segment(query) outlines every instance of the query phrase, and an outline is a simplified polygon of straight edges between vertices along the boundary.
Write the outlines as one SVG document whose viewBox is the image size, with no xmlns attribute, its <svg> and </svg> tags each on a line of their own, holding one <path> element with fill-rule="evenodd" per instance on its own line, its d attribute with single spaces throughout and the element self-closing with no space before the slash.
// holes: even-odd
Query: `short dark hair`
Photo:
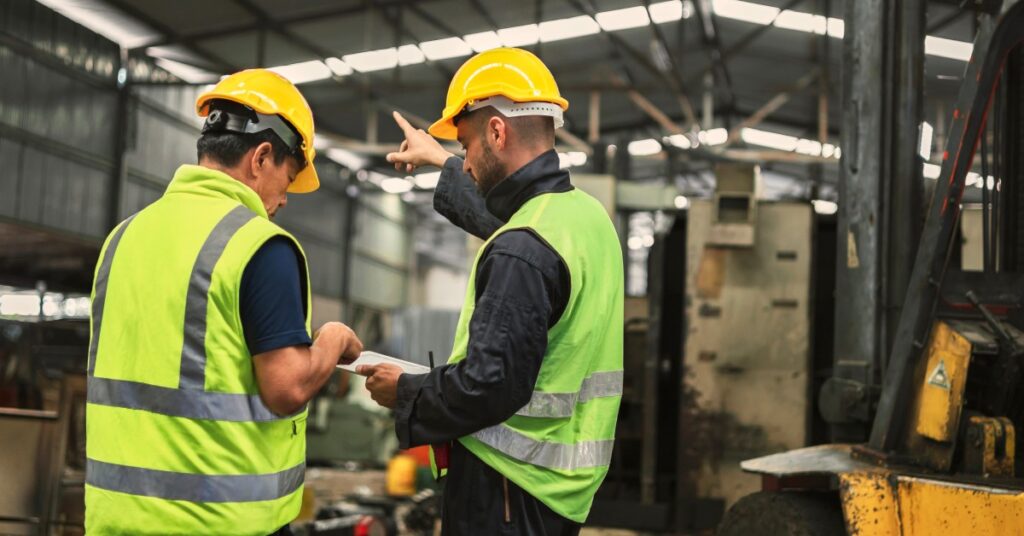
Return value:
<svg viewBox="0 0 1024 536">
<path fill-rule="evenodd" d="M 555 143 L 554 124 L 553 118 L 545 116 L 529 116 L 507 117 L 492 106 L 486 106 L 463 116 L 463 120 L 468 118 L 476 123 L 481 129 L 481 135 L 485 135 L 484 125 L 492 117 L 499 116 L 503 118 L 522 142 L 534 146 L 542 146 L 546 148 L 553 148 Z"/>
<path fill-rule="evenodd" d="M 207 159 L 226 167 L 233 167 L 237 165 L 245 154 L 250 150 L 265 142 L 271 143 L 273 159 L 276 165 L 281 165 L 285 158 L 293 153 L 278 136 L 271 129 L 255 133 L 239 133 L 227 131 L 212 131 L 202 134 L 197 141 L 197 157 L 199 161 Z M 222 110 L 232 114 L 249 116 L 255 119 L 255 113 L 250 109 L 238 103 L 221 99 L 211 100 L 209 105 L 210 111 L 217 110 Z"/>
</svg>

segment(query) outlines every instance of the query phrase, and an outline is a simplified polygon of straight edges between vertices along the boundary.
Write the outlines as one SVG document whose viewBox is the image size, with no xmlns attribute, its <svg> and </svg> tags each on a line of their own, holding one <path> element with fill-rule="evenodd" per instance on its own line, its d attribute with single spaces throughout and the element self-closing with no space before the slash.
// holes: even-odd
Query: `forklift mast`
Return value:
<svg viewBox="0 0 1024 536">
<path fill-rule="evenodd" d="M 868 447 L 883 456 L 897 451 L 905 444 L 909 406 L 914 396 L 913 376 L 930 343 L 937 318 L 975 318 L 989 324 L 993 333 L 1004 329 L 991 312 L 1010 319 L 1020 315 L 1024 253 L 1021 210 L 1024 210 L 1020 145 L 1024 118 L 1021 108 L 1021 53 L 1016 49 L 1024 39 L 1024 4 L 1006 2 L 997 25 L 990 17 L 983 18 L 959 94 L 939 176 L 932 197 L 884 376 Z M 967 179 L 979 147 L 982 151 L 982 187 L 985 271 L 969 273 L 952 266 L 950 260 L 960 240 L 958 231 Z M 1003 377 L 1002 382 L 1020 383 L 1019 373 L 1013 359 L 1003 358 L 1001 367 L 1010 366 L 1011 377 Z M 1003 342 L 1003 354 L 1014 344 L 1012 337 Z"/>
</svg>

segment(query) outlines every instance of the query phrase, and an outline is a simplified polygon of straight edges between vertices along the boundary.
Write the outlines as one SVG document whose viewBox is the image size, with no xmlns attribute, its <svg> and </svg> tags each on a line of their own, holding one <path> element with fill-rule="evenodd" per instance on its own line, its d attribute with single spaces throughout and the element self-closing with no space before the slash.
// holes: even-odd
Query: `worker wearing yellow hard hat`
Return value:
<svg viewBox="0 0 1024 536">
<path fill-rule="evenodd" d="M 623 300 L 624 292 L 621 248 L 614 228 L 601 203 L 574 187 L 554 148 L 556 128 L 561 128 L 567 106 L 550 71 L 536 55 L 522 49 L 504 48 L 482 52 L 466 61 L 453 77 L 440 119 L 425 132 L 412 127 L 399 113 L 394 116 L 406 136 L 398 151 L 388 155 L 388 161 L 409 172 L 422 165 L 442 167 L 433 206 L 459 227 L 486 240 L 474 261 L 449 363 L 422 375 L 405 374 L 390 365 L 359 367 L 374 400 L 395 410 L 397 435 L 402 449 L 432 443 L 435 463 L 445 480 L 442 532 L 448 535 L 509 534 L 576 534 L 588 515 L 596 492 L 608 471 L 622 389 Z M 465 150 L 464 159 L 447 152 L 432 136 L 457 140 Z"/>
<path fill-rule="evenodd" d="M 88 373 L 87 416 L 86 529 L 89 534 L 272 534 L 285 531 L 301 507 L 306 453 L 306 403 L 330 377 L 340 359 L 350 361 L 360 354 L 362 345 L 350 328 L 338 322 L 325 323 L 314 336 L 310 328 L 310 288 L 306 258 L 297 239 L 269 219 L 285 206 L 288 192 L 310 192 L 318 188 L 313 149 L 314 126 L 311 110 L 296 86 L 275 73 L 255 68 L 228 76 L 196 101 L 196 111 L 206 119 L 197 143 L 198 165 L 180 165 L 162 197 L 117 225 L 104 243 L 95 272 Z"/>
<path fill-rule="evenodd" d="M 555 79 L 540 59 L 526 50 L 514 48 L 499 48 L 478 54 L 466 62 L 455 74 L 449 86 L 446 103 L 439 120 L 430 126 L 429 133 L 437 138 L 456 140 L 457 130 L 454 120 L 458 115 L 487 106 L 496 106 L 505 116 L 541 115 L 553 117 L 556 129 L 562 126 L 562 112 L 568 109 L 568 101 L 561 97 Z"/>
<path fill-rule="evenodd" d="M 217 129 L 239 133 L 253 133 L 271 130 L 291 152 L 298 162 L 300 169 L 287 191 L 295 193 L 309 193 L 319 188 L 319 181 L 314 165 L 315 151 L 313 147 L 315 129 L 312 112 L 304 97 L 292 83 L 280 75 L 264 69 L 249 69 L 226 77 L 213 88 L 199 96 L 196 102 L 196 110 L 199 116 L 209 118 L 212 104 L 218 101 L 235 102 L 247 108 L 252 114 L 239 114 L 221 125 L 209 120 L 203 130 L 211 131 Z M 225 113 L 225 119 L 231 115 Z"/>
</svg>

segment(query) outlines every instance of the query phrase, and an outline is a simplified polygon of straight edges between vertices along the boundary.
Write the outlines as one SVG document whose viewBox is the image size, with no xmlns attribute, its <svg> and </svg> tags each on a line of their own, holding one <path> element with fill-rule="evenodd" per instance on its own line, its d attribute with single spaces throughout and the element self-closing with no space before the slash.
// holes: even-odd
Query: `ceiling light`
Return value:
<svg viewBox="0 0 1024 536">
<path fill-rule="evenodd" d="M 771 24 L 772 22 L 780 12 L 779 8 L 738 0 L 713 0 L 713 9 L 715 14 L 722 17 L 758 24 L 765 25 Z"/>
<path fill-rule="evenodd" d="M 698 134 L 698 138 L 701 143 L 709 146 L 724 144 L 728 139 L 728 131 L 724 128 L 718 128 L 702 131 Z"/>
<path fill-rule="evenodd" d="M 597 22 L 604 31 L 616 31 L 648 25 L 650 21 L 647 9 L 641 6 L 627 8 L 601 12 L 596 15 Z"/>
<path fill-rule="evenodd" d="M 496 32 L 492 31 L 483 32 L 465 35 L 464 39 L 475 52 L 481 52 L 492 49 L 502 47 L 502 41 Z"/>
<path fill-rule="evenodd" d="M 410 191 L 413 187 L 413 182 L 403 178 L 389 177 L 382 180 L 380 184 L 381 189 L 387 193 L 398 194 L 404 193 Z"/>
<path fill-rule="evenodd" d="M 684 2 L 677 0 L 672 1 L 660 2 L 650 4 L 649 11 L 651 21 L 658 24 L 676 21 L 685 18 L 689 18 L 692 14 L 693 6 L 688 0 L 684 7 Z"/>
<path fill-rule="evenodd" d="M 838 205 L 836 202 L 824 200 L 813 200 L 812 203 L 816 213 L 824 215 L 829 215 L 836 214 L 838 210 Z"/>
<path fill-rule="evenodd" d="M 829 17 L 828 20 L 828 35 L 834 38 L 843 39 L 845 35 L 845 23 L 843 19 Z"/>
<path fill-rule="evenodd" d="M 270 71 L 275 72 L 286 78 L 296 85 L 325 79 L 332 77 L 332 71 L 325 63 L 319 60 L 309 61 L 269 68 Z"/>
<path fill-rule="evenodd" d="M 676 134 L 667 137 L 666 140 L 672 145 L 678 148 L 683 149 L 690 149 L 693 145 L 689 137 L 685 135 L 680 134 Z"/>
<path fill-rule="evenodd" d="M 582 152 L 571 151 L 567 153 L 570 162 L 572 166 L 582 166 L 586 164 L 588 158 L 586 153 Z"/>
<path fill-rule="evenodd" d="M 972 43 L 965 42 L 942 38 L 931 36 L 926 36 L 925 41 L 925 53 L 931 55 L 964 61 L 969 61 L 971 57 L 973 49 Z"/>
<path fill-rule="evenodd" d="M 680 210 L 686 209 L 689 205 L 689 201 L 688 198 L 682 195 L 679 195 L 674 198 L 674 207 Z"/>
<path fill-rule="evenodd" d="M 350 169 L 357 170 L 361 170 L 367 166 L 367 160 L 361 156 L 347 149 L 337 148 L 332 147 L 325 150 L 325 154 L 327 158 L 336 162 Z"/>
<path fill-rule="evenodd" d="M 641 140 L 636 140 L 629 143 L 628 148 L 629 154 L 635 156 L 646 156 L 656 154 L 662 152 L 662 146 L 656 139 L 643 139 Z"/>
<path fill-rule="evenodd" d="M 549 42 L 589 35 L 600 33 L 600 28 L 592 17 L 584 15 L 574 17 L 543 22 L 539 26 L 539 36 L 541 42 Z"/>
<path fill-rule="evenodd" d="M 414 180 L 416 186 L 422 189 L 427 190 L 434 189 L 438 184 L 441 173 L 439 170 L 435 172 L 422 173 L 415 175 Z"/>
<path fill-rule="evenodd" d="M 919 153 L 924 160 L 929 160 L 931 156 L 934 131 L 932 125 L 926 121 L 921 123 L 919 130 Z"/>
<path fill-rule="evenodd" d="M 780 28 L 793 30 L 822 35 L 826 34 L 828 29 L 828 20 L 823 16 L 789 10 L 780 13 L 778 17 L 775 19 L 774 26 Z"/>
<path fill-rule="evenodd" d="M 156 65 L 170 73 L 176 77 L 188 83 L 193 84 L 215 81 L 218 77 L 218 75 L 190 65 L 164 58 L 156 58 L 154 61 Z"/>
<path fill-rule="evenodd" d="M 338 76 L 346 76 L 353 73 L 352 67 L 337 57 L 326 58 L 325 63 L 334 74 Z"/>
<path fill-rule="evenodd" d="M 100 0 L 40 0 L 41 3 L 71 20 L 108 39 L 127 49 L 131 49 L 143 46 L 159 39 L 160 34 L 132 17 Z"/>
<path fill-rule="evenodd" d="M 516 47 L 527 46 L 535 44 L 539 41 L 539 27 L 535 24 L 530 24 L 519 26 L 497 30 L 497 34 L 505 47 Z"/>
<path fill-rule="evenodd" d="M 741 133 L 741 137 L 746 143 L 770 148 L 783 151 L 794 151 L 799 141 L 796 137 L 786 135 L 762 130 L 753 128 L 744 128 Z"/>
<path fill-rule="evenodd" d="M 835 145 L 827 143 L 822 145 L 822 152 L 821 156 L 827 158 L 833 157 L 837 153 L 838 149 Z"/>
<path fill-rule="evenodd" d="M 559 169 L 566 169 L 571 167 L 572 165 L 569 158 L 567 153 L 558 153 L 559 161 Z"/>
<path fill-rule="evenodd" d="M 800 139 L 797 144 L 795 152 L 810 156 L 821 156 L 822 152 L 822 144 L 816 140 Z"/>
<path fill-rule="evenodd" d="M 473 53 L 473 49 L 464 41 L 458 37 L 449 37 L 420 43 L 420 48 L 425 56 L 432 61 L 464 56 L 467 56 Z"/>
<path fill-rule="evenodd" d="M 418 46 L 409 44 L 398 47 L 397 53 L 398 57 L 398 61 L 400 66 L 422 63 L 424 62 L 424 53 Z"/>
<path fill-rule="evenodd" d="M 560 169 L 565 169 L 571 167 L 576 167 L 585 165 L 587 161 L 587 154 L 582 152 L 571 151 L 571 152 L 558 153 L 560 164 Z"/>
<path fill-rule="evenodd" d="M 353 54 L 343 56 L 344 62 L 357 71 L 362 72 L 368 72 L 392 68 L 398 66 L 398 56 L 397 49 L 392 47 Z"/>
</svg>

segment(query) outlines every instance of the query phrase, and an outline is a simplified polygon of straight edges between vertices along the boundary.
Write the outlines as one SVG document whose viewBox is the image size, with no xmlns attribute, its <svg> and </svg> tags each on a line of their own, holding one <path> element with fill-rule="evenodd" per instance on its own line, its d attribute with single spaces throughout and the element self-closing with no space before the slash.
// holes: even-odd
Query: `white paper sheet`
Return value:
<svg viewBox="0 0 1024 536">
<path fill-rule="evenodd" d="M 336 367 L 356 374 L 356 367 L 363 365 L 375 365 L 381 363 L 386 363 L 395 365 L 401 368 L 404 373 L 417 374 L 421 374 L 429 372 L 429 367 L 390 356 L 370 351 L 363 351 L 359 357 L 353 362 L 346 365 L 340 364 Z"/>
</svg>

